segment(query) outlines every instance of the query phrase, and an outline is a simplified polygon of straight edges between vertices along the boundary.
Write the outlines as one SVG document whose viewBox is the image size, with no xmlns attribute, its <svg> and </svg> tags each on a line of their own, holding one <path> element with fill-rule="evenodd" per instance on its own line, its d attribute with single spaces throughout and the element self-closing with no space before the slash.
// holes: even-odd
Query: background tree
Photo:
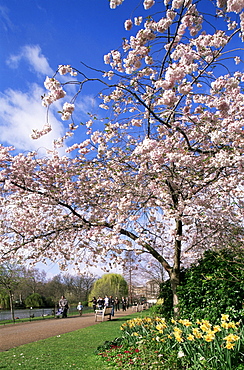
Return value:
<svg viewBox="0 0 244 370">
<path fill-rule="evenodd" d="M 15 320 L 14 315 L 14 293 L 18 286 L 23 273 L 23 272 L 22 268 L 18 265 L 4 264 L 5 265 L 0 265 L 0 280 L 1 294 L 3 298 L 5 303 L 6 303 L 6 293 L 8 296 L 9 301 L 9 305 L 11 312 L 12 320 L 14 321 Z"/>
<path fill-rule="evenodd" d="M 0 297 L 0 308 L 5 310 L 10 309 L 9 295 L 8 295 L 6 291 L 3 291 L 1 288 Z"/>
<path fill-rule="evenodd" d="M 65 286 L 63 282 L 61 274 L 57 274 L 59 275 L 55 275 L 52 279 L 49 279 L 45 285 L 45 296 L 48 297 L 52 298 L 53 301 L 57 304 L 62 295 L 66 295 L 66 294 L 68 290 Z"/>
<path fill-rule="evenodd" d="M 36 293 L 34 293 L 30 295 L 25 299 L 25 303 L 26 307 L 33 308 L 41 308 L 45 307 L 45 302 L 43 298 L 40 294 Z"/>
<path fill-rule="evenodd" d="M 121 50 L 113 50 L 105 56 L 106 71 L 98 71 L 90 68 L 79 71 L 63 65 L 59 67 L 57 73 L 72 75 L 72 85 L 77 85 L 77 92 L 72 100 L 64 103 L 60 118 L 70 121 L 66 136 L 56 141 L 56 148 L 79 127 L 85 127 L 81 142 L 75 143 L 68 148 L 70 157 L 60 157 L 55 151 L 52 158 L 37 158 L 36 153 L 11 155 L 12 148 L 1 147 L 2 218 L 1 229 L 3 258 L 59 260 L 63 269 L 71 261 L 78 265 L 85 261 L 88 265 L 103 261 L 108 270 L 122 262 L 121 250 L 133 248 L 136 254 L 149 253 L 164 267 L 170 278 L 175 314 L 179 311 L 177 289 L 180 283 L 180 268 L 184 261 L 197 259 L 204 250 L 228 246 L 233 237 L 237 243 L 242 236 L 231 231 L 242 226 L 243 206 L 243 103 L 244 99 L 243 88 L 244 75 L 235 64 L 241 62 L 237 51 L 231 47 L 242 47 L 243 33 L 243 22 L 242 5 L 232 1 L 217 1 L 217 8 L 209 1 L 207 15 L 205 2 L 177 0 L 164 2 L 144 0 L 144 9 L 154 8 L 154 16 L 150 16 L 142 22 L 141 17 L 135 17 L 136 32 L 131 19 L 126 20 L 125 27 L 130 37 L 124 40 Z M 84 125 L 75 125 L 75 104 L 86 83 L 99 81 L 103 88 L 100 107 L 110 111 L 108 115 L 90 115 Z M 48 107 L 57 100 L 65 96 L 64 85 L 55 76 L 44 81 L 48 92 L 43 97 L 43 105 Z M 38 137 L 51 129 L 48 123 L 41 132 L 34 131 L 33 137 Z M 116 7 L 116 3 L 111 1 L 111 8 Z"/>
<path fill-rule="evenodd" d="M 119 274 L 110 273 L 108 274 L 104 274 L 100 279 L 96 280 L 89 296 L 89 301 L 91 301 L 94 296 L 97 298 L 100 296 L 103 297 L 112 295 L 110 296 L 121 298 L 122 296 L 127 297 L 128 293 L 128 286 L 126 281 L 123 277 L 123 276 Z"/>
<path fill-rule="evenodd" d="M 140 257 L 136 255 L 135 254 L 133 250 L 129 250 L 125 252 L 125 257 L 124 255 L 122 266 L 123 272 L 123 276 L 127 282 L 128 286 L 128 291 L 129 303 L 132 304 L 134 295 L 134 286 L 138 286 L 141 282 L 140 280 L 141 276 L 139 269 L 140 263 Z"/>
<path fill-rule="evenodd" d="M 45 289 L 46 278 L 46 274 L 45 271 L 39 271 L 39 270 L 35 268 L 31 268 L 27 269 L 23 266 L 23 275 L 21 279 L 17 290 L 16 291 L 16 298 L 18 297 L 20 304 L 31 294 L 37 293 L 41 295 L 45 295 L 44 291 Z"/>
<path fill-rule="evenodd" d="M 66 294 L 67 296 L 68 293 L 70 302 L 72 302 L 76 303 L 80 301 L 84 302 L 85 304 L 88 300 L 88 297 L 94 283 L 96 279 L 96 277 L 91 276 L 84 273 L 85 274 L 80 274 L 75 276 L 68 274 L 64 274 L 63 279 L 63 283 L 65 287 Z"/>
</svg>

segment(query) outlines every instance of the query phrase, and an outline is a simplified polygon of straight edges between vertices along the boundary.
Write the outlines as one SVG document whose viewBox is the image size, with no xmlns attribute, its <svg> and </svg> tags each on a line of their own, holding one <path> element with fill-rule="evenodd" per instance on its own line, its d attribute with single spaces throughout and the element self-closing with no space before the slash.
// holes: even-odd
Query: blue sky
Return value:
<svg viewBox="0 0 244 370">
<path fill-rule="evenodd" d="M 124 20 L 130 17 L 132 11 L 141 2 L 137 0 L 127 0 L 114 10 L 110 9 L 108 0 L 72 0 L 68 1 L 46 0 L 0 0 L 0 45 L 1 49 L 0 58 L 0 143 L 7 145 L 14 145 L 16 149 L 22 151 L 33 150 L 44 147 L 51 148 L 53 138 L 63 135 L 63 124 L 54 113 L 58 110 L 60 101 L 50 115 L 50 119 L 53 126 L 53 131 L 45 137 L 36 141 L 30 140 L 30 135 L 33 128 L 41 128 L 46 120 L 46 110 L 41 105 L 40 97 L 45 91 L 43 83 L 47 75 L 51 77 L 59 64 L 71 64 L 79 69 L 81 61 L 92 67 L 104 69 L 103 55 L 108 53 L 111 49 L 115 49 L 121 45 L 122 37 L 129 37 L 128 33 L 124 29 Z M 93 84 L 84 90 L 80 110 L 81 120 L 86 118 L 86 113 L 94 108 L 94 103 L 92 99 L 95 93 Z M 141 5 L 139 10 L 135 12 L 135 16 L 146 14 Z"/>
</svg>

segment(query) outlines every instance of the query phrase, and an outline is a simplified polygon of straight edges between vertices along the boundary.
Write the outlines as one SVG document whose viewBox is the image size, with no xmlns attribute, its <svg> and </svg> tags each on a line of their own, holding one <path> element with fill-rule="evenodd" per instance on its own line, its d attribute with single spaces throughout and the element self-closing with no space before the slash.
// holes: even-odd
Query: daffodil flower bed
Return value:
<svg viewBox="0 0 244 370">
<path fill-rule="evenodd" d="M 244 369 L 244 329 L 239 322 L 229 321 L 229 315 L 223 314 L 217 325 L 212 324 L 207 320 L 198 320 L 194 323 L 186 319 L 174 320 L 173 318 L 170 323 L 160 317 L 151 317 L 137 318 L 128 321 L 121 326 L 122 338 L 117 346 L 112 346 L 100 354 L 108 364 L 108 368 L 125 369 L 138 369 L 142 367 L 146 369 L 192 369 L 225 370 Z"/>
</svg>

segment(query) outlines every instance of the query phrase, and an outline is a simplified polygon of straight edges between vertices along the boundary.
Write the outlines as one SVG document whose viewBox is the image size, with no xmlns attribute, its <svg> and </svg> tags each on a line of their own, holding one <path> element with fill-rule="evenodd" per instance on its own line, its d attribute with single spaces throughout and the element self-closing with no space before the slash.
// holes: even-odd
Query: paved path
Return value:
<svg viewBox="0 0 244 370">
<path fill-rule="evenodd" d="M 102 321 L 95 322 L 94 313 L 83 313 L 82 317 L 76 316 L 69 316 L 68 318 L 52 319 L 46 319 L 35 321 L 3 325 L 0 326 L 0 352 L 2 352 L 18 346 L 50 337 L 66 333 L 94 325 L 99 325 Z M 126 312 L 120 311 L 115 312 L 114 318 L 121 317 L 131 314 L 133 310 L 129 309 Z M 106 316 L 104 320 L 107 320 Z"/>
</svg>

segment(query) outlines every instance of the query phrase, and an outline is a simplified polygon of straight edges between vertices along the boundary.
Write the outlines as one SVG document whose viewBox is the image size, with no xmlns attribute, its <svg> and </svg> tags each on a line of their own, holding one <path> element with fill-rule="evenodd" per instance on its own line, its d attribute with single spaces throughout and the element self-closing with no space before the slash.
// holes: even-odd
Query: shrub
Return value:
<svg viewBox="0 0 244 370">
<path fill-rule="evenodd" d="M 243 266 L 243 261 L 241 255 L 227 250 L 223 250 L 218 252 L 210 251 L 205 252 L 203 258 L 199 260 L 197 264 L 193 265 L 182 273 L 182 281 L 178 291 L 181 317 L 187 317 L 191 319 L 203 318 L 214 321 L 224 312 L 229 314 L 231 318 L 237 320 L 241 319 L 243 313 L 244 281 L 244 274 L 241 265 Z"/>
<path fill-rule="evenodd" d="M 150 309 L 151 314 L 161 315 L 166 318 L 169 319 L 173 316 L 173 300 L 172 291 L 169 280 L 168 280 L 163 283 L 162 283 L 160 287 L 160 291 L 159 300 L 161 300 L 164 302 L 161 304 L 157 304 Z"/>
<path fill-rule="evenodd" d="M 230 315 L 232 319 L 238 320 L 242 318 L 244 314 L 244 303 L 243 299 L 244 295 L 244 279 L 243 252 L 237 253 L 226 249 L 218 252 L 211 251 L 207 251 L 200 260 L 189 268 L 181 271 L 180 277 L 181 283 L 178 289 L 180 312 L 180 317 L 186 317 L 190 319 L 198 319 L 203 318 L 214 321 L 224 312 Z M 160 296 L 163 300 L 163 304 L 152 308 L 151 314 L 160 314 L 168 319 L 173 316 L 172 295 L 169 281 L 165 281 L 161 286 Z"/>
</svg>

